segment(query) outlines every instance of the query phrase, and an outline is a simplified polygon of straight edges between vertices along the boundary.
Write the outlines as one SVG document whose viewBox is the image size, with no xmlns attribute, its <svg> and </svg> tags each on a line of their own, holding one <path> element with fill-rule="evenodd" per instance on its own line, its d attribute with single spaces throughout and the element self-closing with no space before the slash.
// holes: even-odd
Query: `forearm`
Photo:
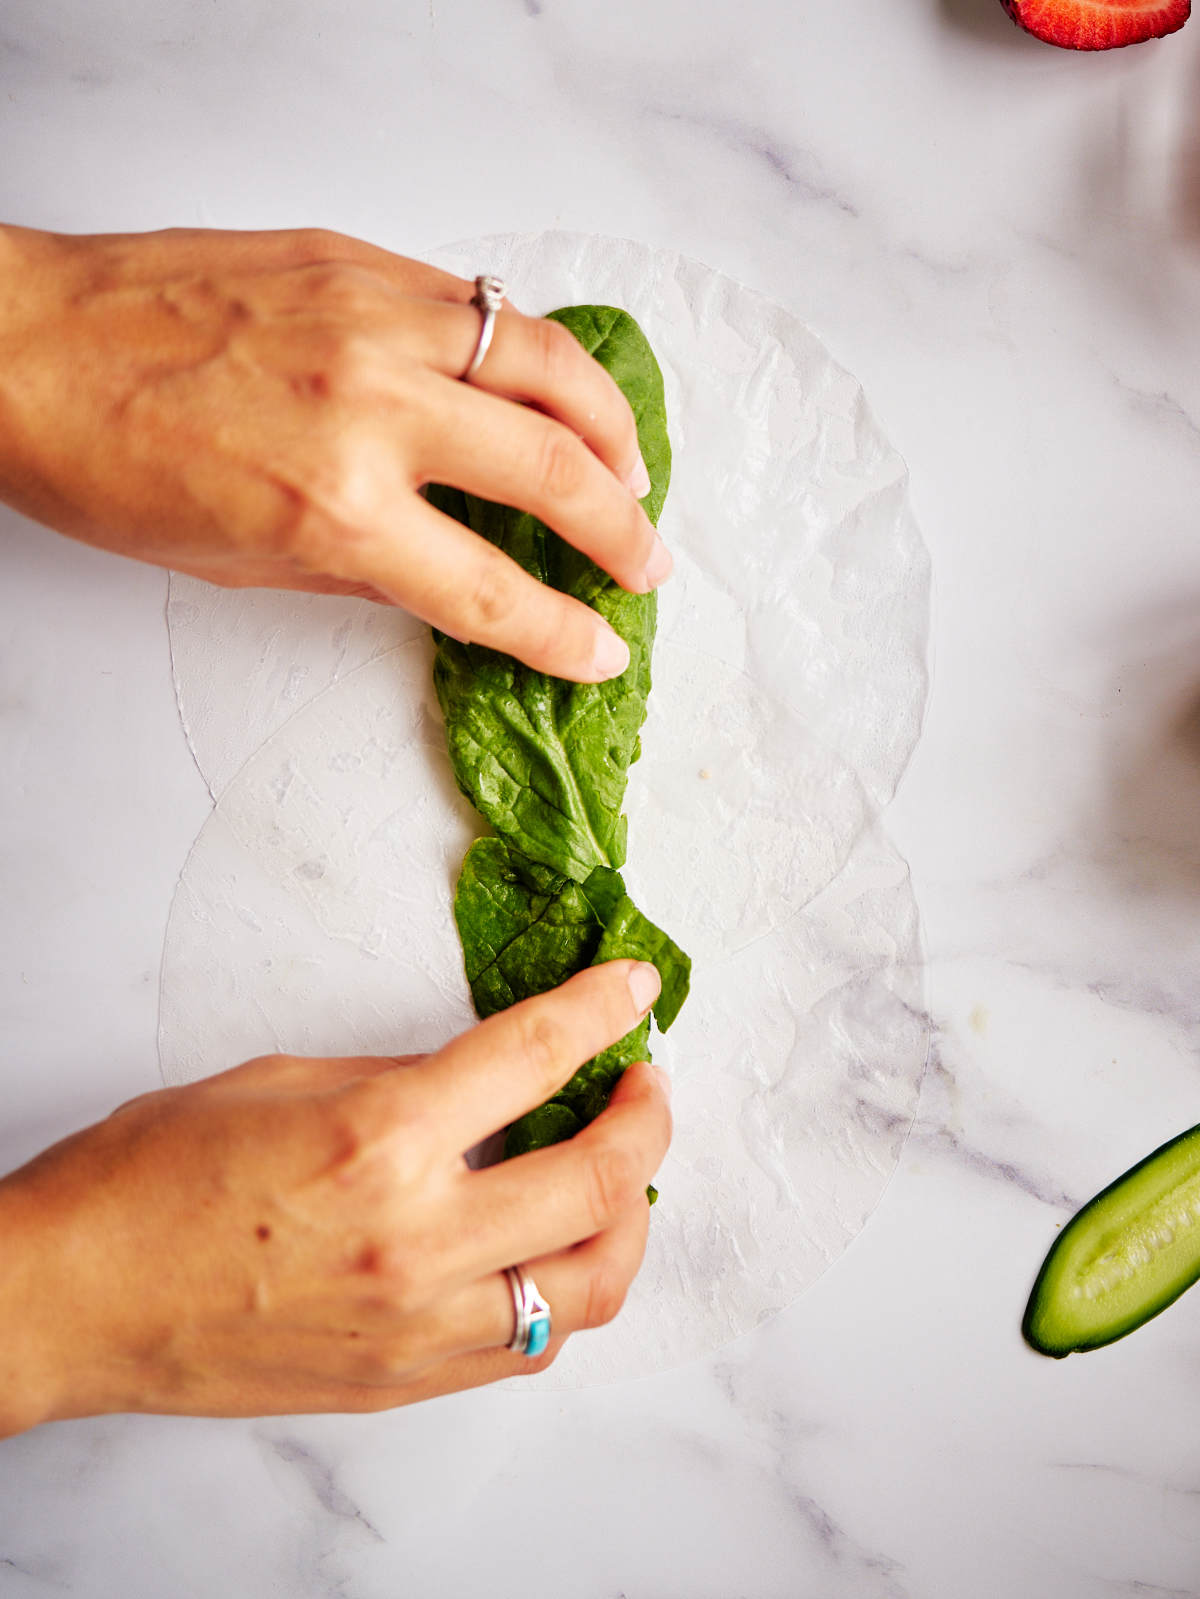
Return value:
<svg viewBox="0 0 1200 1599">
<path fill-rule="evenodd" d="M 29 296 L 27 290 L 31 271 L 28 230 L 0 225 L 0 500 L 12 500 L 17 475 L 15 459 L 17 438 L 21 428 L 18 400 L 21 361 L 18 351 L 28 314 Z"/>
<path fill-rule="evenodd" d="M 37 1215 L 36 1202 L 15 1175 L 0 1182 L 0 1438 L 16 1434 L 64 1413 L 63 1375 L 56 1350 L 59 1337 L 69 1315 L 68 1305 L 52 1303 L 57 1296 L 54 1273 L 48 1270 L 48 1218 Z"/>
<path fill-rule="evenodd" d="M 46 389 L 61 356 L 61 340 L 55 336 L 55 301 L 62 297 L 61 282 L 68 251 L 66 239 L 30 228 L 0 225 L 0 499 L 32 518 L 55 525 L 61 525 L 46 469 L 46 414 L 52 407 Z"/>
<path fill-rule="evenodd" d="M 143 1296 L 128 1289 L 128 1223 L 120 1207 L 119 1156 L 115 1155 L 113 1120 L 109 1119 L 64 1139 L 0 1181 L 0 1438 L 44 1423 L 131 1408 L 138 1390 L 137 1339 L 128 1337 L 130 1323 L 138 1320 Z"/>
</svg>

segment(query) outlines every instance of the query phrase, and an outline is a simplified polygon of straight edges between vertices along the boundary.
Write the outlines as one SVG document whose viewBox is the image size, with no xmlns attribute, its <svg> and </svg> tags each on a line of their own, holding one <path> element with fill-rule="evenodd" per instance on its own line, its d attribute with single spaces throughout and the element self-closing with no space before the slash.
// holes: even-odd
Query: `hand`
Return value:
<svg viewBox="0 0 1200 1599">
<path fill-rule="evenodd" d="M 0 1433 L 60 1418 L 119 1411 L 220 1415 L 376 1410 L 542 1368 L 569 1334 L 615 1315 L 643 1256 L 649 1216 L 645 1190 L 670 1140 L 669 1114 L 660 1073 L 645 1064 L 629 1067 L 605 1112 L 572 1140 L 479 1171 L 467 1168 L 463 1152 L 561 1087 L 581 1062 L 634 1027 L 658 991 L 655 968 L 624 960 L 588 969 L 555 990 L 495 1015 L 430 1056 L 395 1059 L 262 1058 L 191 1086 L 148 1094 L 54 1147 L 0 1184 L 5 1259 L 0 1278 Z M 533 1360 L 507 1352 L 514 1312 L 503 1267 L 526 1263 L 552 1308 L 554 1337 L 547 1355 Z"/>
<path fill-rule="evenodd" d="M 594 682 L 619 674 L 629 659 L 623 642 L 589 607 L 538 583 L 498 550 L 425 502 L 419 489 L 435 481 L 535 513 L 630 590 L 644 592 L 666 577 L 672 563 L 636 498 L 649 490 L 632 413 L 615 383 L 562 327 L 503 308 L 489 352 L 471 385 L 459 381 L 479 340 L 480 313 L 470 306 L 471 283 L 335 233 L 182 231 L 130 236 L 71 237 L 0 228 L 0 497 L 49 526 L 93 544 L 222 584 L 347 593 L 401 605 L 459 639 L 492 645 L 554 675 Z"/>
</svg>

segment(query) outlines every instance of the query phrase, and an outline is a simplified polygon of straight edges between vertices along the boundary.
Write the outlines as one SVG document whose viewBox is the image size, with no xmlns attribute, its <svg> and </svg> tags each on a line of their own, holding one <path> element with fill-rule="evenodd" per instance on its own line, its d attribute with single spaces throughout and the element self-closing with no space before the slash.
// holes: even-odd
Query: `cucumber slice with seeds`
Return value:
<svg viewBox="0 0 1200 1599">
<path fill-rule="evenodd" d="M 1073 1352 L 1097 1348 L 1119 1339 L 1162 1311 L 1200 1278 L 1200 1124 L 1157 1149 L 1096 1196 L 1071 1219 L 1047 1255 L 1032 1290 L 1022 1326 L 1023 1337 L 1038 1352 L 1059 1358 Z"/>
</svg>

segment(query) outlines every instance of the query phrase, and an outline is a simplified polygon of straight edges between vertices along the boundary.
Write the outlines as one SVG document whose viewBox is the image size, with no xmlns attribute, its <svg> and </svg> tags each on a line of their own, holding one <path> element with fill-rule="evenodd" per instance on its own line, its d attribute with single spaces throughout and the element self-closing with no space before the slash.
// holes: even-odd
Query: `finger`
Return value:
<svg viewBox="0 0 1200 1599">
<path fill-rule="evenodd" d="M 492 344 L 472 384 L 458 385 L 480 338 L 480 311 L 464 302 L 472 287 L 452 279 L 463 292 L 450 298 L 405 294 L 387 277 L 351 260 L 321 264 L 272 280 L 270 302 L 276 311 L 311 316 L 315 308 L 369 326 L 373 380 L 381 393 L 387 393 L 391 374 L 414 367 L 443 377 L 442 398 L 450 404 L 477 402 L 481 392 L 515 401 L 518 411 L 532 407 L 563 424 L 593 466 L 602 466 L 624 492 L 613 499 L 652 545 L 647 519 L 627 502 L 649 492 L 633 411 L 614 379 L 562 324 L 506 309 L 496 317 Z M 293 340 L 280 352 L 281 365 L 312 360 L 304 342 Z M 434 432 L 472 427 L 477 436 L 478 425 L 455 415 L 436 419 Z M 397 396 L 404 408 L 411 405 L 411 393 L 403 386 Z"/>
<path fill-rule="evenodd" d="M 292 1414 L 377 1412 L 516 1376 L 532 1376 L 548 1368 L 565 1342 L 565 1337 L 553 1336 L 544 1354 L 531 1359 L 502 1349 L 473 1352 L 428 1364 L 399 1379 L 389 1373 L 385 1362 L 360 1360 L 358 1376 L 330 1375 L 331 1367 L 346 1365 L 340 1352 L 348 1337 L 344 1332 L 335 1341 L 327 1334 L 303 1344 L 300 1354 L 284 1364 L 279 1360 L 278 1341 L 256 1362 L 247 1362 L 231 1383 L 214 1375 L 206 1391 L 206 1414 L 226 1417 Z M 185 1389 L 177 1402 L 172 1396 L 156 1398 L 154 1409 L 185 1414 L 193 1396 Z"/>
<path fill-rule="evenodd" d="M 440 1262 L 447 1277 L 468 1280 L 513 1262 L 556 1253 L 604 1231 L 636 1204 L 646 1205 L 645 1191 L 660 1165 L 671 1138 L 671 1120 L 664 1075 L 642 1062 L 625 1071 L 605 1111 L 574 1138 L 465 1175 L 465 1199 L 462 1225 Z"/>
<path fill-rule="evenodd" d="M 406 1115 L 416 1108 L 436 1131 L 443 1148 L 455 1156 L 545 1101 L 569 1079 L 579 1065 L 630 1031 L 645 1016 L 659 989 L 659 976 L 653 965 L 630 960 L 617 960 L 587 969 L 555 989 L 519 1003 L 478 1024 L 404 1075 Z"/>
<path fill-rule="evenodd" d="M 474 1352 L 455 1357 L 428 1370 L 415 1380 L 422 1385 L 422 1397 L 430 1397 L 514 1377 L 532 1377 L 549 1368 L 567 1341 L 566 1337 L 552 1336 L 547 1348 L 542 1355 L 532 1358 L 511 1352 L 506 1349 Z"/>
<path fill-rule="evenodd" d="M 213 1075 L 196 1085 L 198 1090 L 206 1092 L 243 1091 L 248 1090 L 301 1094 L 326 1092 L 357 1082 L 375 1078 L 415 1064 L 427 1058 L 423 1054 L 389 1057 L 301 1057 L 284 1054 L 274 1054 L 257 1058 Z"/>
<path fill-rule="evenodd" d="M 120 253 L 127 281 L 161 281 L 164 276 L 190 271 L 237 271 L 261 273 L 329 263 L 344 263 L 366 267 L 406 294 L 468 306 L 474 291 L 474 282 L 331 229 L 311 227 L 279 230 L 168 229 L 147 234 L 104 235 L 111 248 Z"/>
<path fill-rule="evenodd" d="M 288 557 L 251 558 L 233 553 L 210 561 L 182 561 L 173 555 L 169 559 L 170 569 L 227 588 L 261 588 L 359 598 L 390 607 L 396 606 L 397 601 L 367 582 L 349 581 L 303 571 Z"/>
<path fill-rule="evenodd" d="M 302 247 L 322 252 L 307 256 L 308 260 L 346 261 L 376 272 L 392 286 L 407 295 L 468 305 L 475 292 L 474 282 L 417 260 L 400 255 L 364 240 L 337 233 L 328 234 L 318 229 L 315 237 L 309 241 L 301 240 Z"/>
<path fill-rule="evenodd" d="M 645 1255 L 652 1210 L 643 1190 L 609 1228 L 566 1252 L 525 1263 L 525 1269 L 550 1307 L 552 1329 L 559 1335 L 597 1329 L 615 1319 L 621 1311 Z M 516 1317 L 509 1294 L 506 1323 L 501 1324 L 500 1336 L 505 1344 L 511 1339 Z"/>
<path fill-rule="evenodd" d="M 536 408 L 557 420 L 579 437 L 629 492 L 639 499 L 649 492 L 633 410 L 613 377 L 563 325 L 548 319 L 528 317 L 506 308 L 496 318 L 492 343 L 470 386 Z M 480 334 L 479 311 L 447 303 L 421 305 L 419 317 L 411 317 L 410 348 L 424 363 L 452 379 L 460 379 L 474 353 Z"/>
<path fill-rule="evenodd" d="M 560 1335 L 601 1327 L 615 1318 L 623 1306 L 631 1284 L 644 1258 L 651 1210 L 642 1187 L 610 1227 L 570 1249 L 524 1263 L 527 1274 L 550 1306 L 552 1330 Z M 430 1347 L 445 1356 L 509 1344 L 515 1329 L 515 1311 L 508 1277 L 502 1272 L 488 1274 L 448 1298 L 430 1334 Z"/>
<path fill-rule="evenodd" d="M 408 352 L 451 379 L 459 379 L 473 356 L 480 334 L 480 313 L 472 304 L 474 282 L 353 237 L 322 229 L 272 230 L 175 229 L 133 238 L 143 246 L 129 261 L 137 276 L 162 275 L 163 267 L 256 273 L 339 264 L 363 268 L 405 298 L 404 335 Z M 491 346 L 473 386 L 540 408 L 579 436 L 627 489 L 640 498 L 648 492 L 633 413 L 615 380 L 563 325 L 546 319 L 526 317 L 508 305 L 498 316 Z"/>
<path fill-rule="evenodd" d="M 426 481 L 449 483 L 479 497 L 530 512 L 595 561 L 631 592 L 647 592 L 667 577 L 671 562 L 650 520 L 632 493 L 571 428 L 522 404 L 502 403 L 471 385 L 444 381 L 429 391 L 431 412 L 420 455 L 413 463 Z"/>
<path fill-rule="evenodd" d="M 421 1355 L 415 1357 L 412 1330 L 404 1327 L 393 1346 L 386 1317 L 365 1309 L 356 1322 L 356 1344 L 351 1360 L 359 1375 L 376 1385 L 398 1382 L 418 1368 L 442 1364 L 470 1354 L 506 1352 L 515 1330 L 515 1309 L 508 1277 L 496 1271 L 443 1298 L 424 1313 L 420 1337 Z M 644 1257 L 650 1222 L 650 1207 L 643 1193 L 602 1233 L 569 1250 L 524 1263 L 527 1274 L 550 1307 L 552 1336 L 557 1344 L 573 1333 L 605 1326 L 620 1313 Z M 516 1355 L 523 1364 L 529 1357 Z"/>
<path fill-rule="evenodd" d="M 422 1316 L 419 1356 L 415 1356 L 412 1329 L 402 1328 L 393 1346 L 386 1317 L 366 1308 L 356 1321 L 358 1336 L 353 1356 L 360 1373 L 376 1383 L 396 1382 L 415 1368 L 469 1354 L 507 1349 L 515 1330 L 515 1309 L 509 1279 L 503 1272 L 493 1272 L 453 1293 L 447 1293 Z M 651 1211 L 643 1192 L 607 1230 L 568 1251 L 524 1264 L 527 1274 L 550 1307 L 552 1335 L 557 1339 L 608 1324 L 619 1314 L 644 1257 Z"/>
<path fill-rule="evenodd" d="M 553 1337 L 543 1355 L 531 1358 L 501 1349 L 472 1352 L 433 1363 L 399 1387 L 367 1384 L 328 1390 L 323 1400 L 313 1405 L 313 1409 L 357 1412 L 378 1411 L 473 1388 L 514 1377 L 532 1377 L 549 1368 L 565 1342 L 565 1338 Z"/>
<path fill-rule="evenodd" d="M 629 649 L 607 622 L 588 606 L 536 580 L 505 554 L 450 517 L 415 497 L 404 511 L 404 528 L 398 533 L 391 526 L 359 539 L 343 553 L 356 578 L 378 589 L 406 609 L 459 640 L 480 643 L 520 659 L 535 670 L 579 682 L 601 682 L 621 674 L 629 663 Z"/>
</svg>

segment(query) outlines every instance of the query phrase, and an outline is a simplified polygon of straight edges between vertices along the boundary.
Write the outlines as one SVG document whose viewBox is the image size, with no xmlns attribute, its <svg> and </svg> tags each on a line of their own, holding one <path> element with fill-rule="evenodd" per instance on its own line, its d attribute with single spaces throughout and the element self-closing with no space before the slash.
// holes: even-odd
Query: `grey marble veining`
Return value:
<svg viewBox="0 0 1200 1599">
<path fill-rule="evenodd" d="M 935 1042 L 912 1135 L 867 1227 L 800 1299 L 708 1358 L 644 1379 L 564 1392 L 481 1391 L 391 1415 L 214 1422 L 131 1416 L 55 1426 L 0 1445 L 0 1596 L 209 1599 L 214 1592 L 300 1599 L 555 1595 L 560 1599 L 1175 1599 L 1200 1595 L 1200 1300 L 1188 1296 L 1125 1343 L 1062 1363 L 1040 1360 L 1021 1345 L 1018 1320 L 1041 1255 L 1072 1208 L 1163 1139 L 1200 1119 L 1200 450 L 1200 21 L 1163 43 L 1088 59 L 1042 48 L 1013 30 L 995 0 L 868 0 L 848 9 L 752 0 L 722 12 L 661 0 L 597 9 L 586 0 L 260 5 L 43 1 L 0 18 L 0 214 L 69 230 L 189 224 L 272 227 L 316 220 L 412 253 L 491 233 L 563 229 L 639 240 L 708 263 L 771 297 L 811 327 L 855 377 L 903 457 L 935 573 L 934 688 L 920 744 L 887 820 L 912 869 L 923 920 Z M 213 805 L 180 730 L 167 653 L 165 579 L 54 541 L 0 512 L 0 896 L 1 1147 L 8 1166 L 156 1082 L 157 984 L 167 913 L 187 851 Z"/>
</svg>

